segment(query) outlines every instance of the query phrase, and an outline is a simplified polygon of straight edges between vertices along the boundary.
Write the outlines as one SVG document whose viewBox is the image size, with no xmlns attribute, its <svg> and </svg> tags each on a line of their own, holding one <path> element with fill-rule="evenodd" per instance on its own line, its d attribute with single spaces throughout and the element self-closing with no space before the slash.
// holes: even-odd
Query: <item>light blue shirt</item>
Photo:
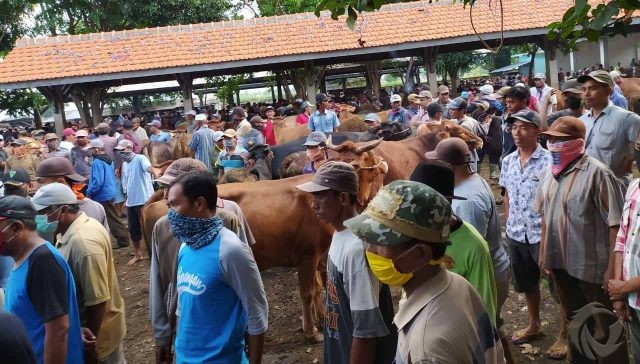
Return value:
<svg viewBox="0 0 640 364">
<path fill-rule="evenodd" d="M 147 170 L 151 165 L 146 156 L 138 154 L 129 162 L 124 162 L 122 170 L 122 184 L 123 192 L 127 195 L 125 203 L 127 207 L 138 206 L 144 205 L 154 192 L 152 183 L 151 174 Z"/>
<path fill-rule="evenodd" d="M 615 91 L 610 95 L 610 99 L 613 104 L 626 110 L 628 109 L 628 102 L 626 98 L 621 94 Z"/>
<path fill-rule="evenodd" d="M 208 168 L 211 172 L 210 154 L 215 145 L 214 133 L 205 123 L 194 133 L 192 138 L 188 146 L 193 150 L 195 154 L 195 158 L 204 163 Z"/>
<path fill-rule="evenodd" d="M 326 110 L 323 114 L 318 110 L 310 115 L 309 119 L 308 128 L 312 131 L 318 131 L 322 132 L 327 133 L 333 132 L 340 124 L 340 123 L 335 112 L 331 110 Z"/>
<path fill-rule="evenodd" d="M 165 143 L 169 141 L 171 137 L 170 136 L 168 133 L 162 131 L 158 134 L 151 134 L 149 137 L 150 142 L 158 142 Z"/>
</svg>

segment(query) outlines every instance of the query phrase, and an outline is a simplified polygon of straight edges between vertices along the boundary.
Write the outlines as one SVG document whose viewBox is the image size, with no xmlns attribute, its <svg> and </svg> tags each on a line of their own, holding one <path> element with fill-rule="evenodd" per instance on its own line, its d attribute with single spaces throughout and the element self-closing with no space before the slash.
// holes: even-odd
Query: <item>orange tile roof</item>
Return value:
<svg viewBox="0 0 640 364">
<path fill-rule="evenodd" d="M 463 8 L 459 1 L 453 4 L 442 1 L 431 4 L 426 1 L 386 5 L 376 12 L 361 14 L 354 31 L 348 30 L 344 17 L 335 22 L 325 13 L 319 18 L 309 13 L 202 24 L 197 24 L 46 38 L 22 39 L 0 64 L 0 87 L 19 87 L 58 84 L 133 77 L 134 72 L 137 76 L 177 73 L 183 67 L 200 70 L 264 64 L 267 70 L 269 62 L 308 59 L 347 55 L 351 52 L 371 52 L 461 42 L 463 37 L 476 42 L 469 20 L 469 10 Z M 561 18 L 566 9 L 573 5 L 573 0 L 504 0 L 505 36 L 527 30 L 536 29 L 539 35 L 548 24 Z M 474 22 L 479 34 L 494 34 L 500 30 L 500 15 L 497 1 L 479 0 L 474 7 Z M 360 37 L 366 42 L 362 48 L 358 41 Z"/>
</svg>

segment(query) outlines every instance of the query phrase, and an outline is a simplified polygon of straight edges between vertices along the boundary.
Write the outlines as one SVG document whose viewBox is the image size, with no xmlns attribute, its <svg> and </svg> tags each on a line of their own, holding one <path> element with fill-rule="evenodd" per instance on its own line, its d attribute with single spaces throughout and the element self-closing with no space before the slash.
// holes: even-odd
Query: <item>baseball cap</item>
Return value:
<svg viewBox="0 0 640 364">
<path fill-rule="evenodd" d="M 322 165 L 313 176 L 312 180 L 303 184 L 294 187 L 305 192 L 313 193 L 327 190 L 331 190 L 348 193 L 352 195 L 357 195 L 358 191 L 358 178 L 354 167 L 347 163 L 335 161 L 331 161 Z"/>
<path fill-rule="evenodd" d="M 275 110 L 275 108 L 273 106 L 269 105 L 270 106 L 266 106 L 265 111 L 265 112 L 269 110 Z"/>
<path fill-rule="evenodd" d="M 370 113 L 365 115 L 364 122 L 367 123 L 368 121 L 377 122 L 381 122 L 381 120 L 378 114 L 374 113 Z"/>
<path fill-rule="evenodd" d="M 613 79 L 609 73 L 603 70 L 599 70 L 591 72 L 587 75 L 583 75 L 577 78 L 578 82 L 583 83 L 589 80 L 592 80 L 596 82 L 604 84 L 610 87 L 614 87 L 614 83 Z"/>
<path fill-rule="evenodd" d="M 408 99 L 409 103 L 412 103 L 419 104 L 421 100 L 417 94 L 410 94 L 407 99 Z"/>
<path fill-rule="evenodd" d="M 245 113 L 244 109 L 242 107 L 236 106 L 238 107 L 234 107 L 231 112 L 231 115 L 238 115 L 244 117 L 246 116 Z"/>
<path fill-rule="evenodd" d="M 320 93 L 316 95 L 316 103 L 320 103 L 326 100 L 329 100 L 329 98 L 326 94 L 322 93 Z"/>
<path fill-rule="evenodd" d="M 195 120 L 198 121 L 205 121 L 206 119 L 206 115 L 204 114 L 199 114 L 195 115 Z"/>
<path fill-rule="evenodd" d="M 327 139 L 326 135 L 322 132 L 318 131 L 314 131 L 309 134 L 305 142 L 302 146 L 317 146 L 321 144 L 321 143 L 325 143 L 326 145 Z"/>
<path fill-rule="evenodd" d="M 12 195 L 10 196 L 5 196 L 0 198 L 0 220 L 5 219 L 33 219 L 37 214 L 30 202 L 29 199 L 21 196 L 16 196 Z"/>
<path fill-rule="evenodd" d="M 451 207 L 446 198 L 430 187 L 418 182 L 397 180 L 381 188 L 377 195 L 370 201 L 366 209 L 359 215 L 345 221 L 344 225 L 362 240 L 370 244 L 388 246 L 399 245 L 414 240 L 419 240 L 434 243 L 444 243 L 448 241 L 450 229 Z"/>
<path fill-rule="evenodd" d="M 452 165 L 463 165 L 471 162 L 471 154 L 467 145 L 461 138 L 455 137 L 451 137 L 440 141 L 436 146 L 436 148 L 432 151 L 425 153 L 425 157 L 429 160 L 440 160 L 448 163 Z"/>
<path fill-rule="evenodd" d="M 28 144 L 28 142 L 26 140 L 18 138 L 11 141 L 10 145 L 23 146 Z"/>
<path fill-rule="evenodd" d="M 184 173 L 194 171 L 206 171 L 208 170 L 204 163 L 199 160 L 191 158 L 181 158 L 172 162 L 165 171 L 163 175 L 153 181 L 162 183 L 168 185 L 176 178 Z"/>
<path fill-rule="evenodd" d="M 47 133 L 44 137 L 44 139 L 45 141 L 54 139 L 58 139 L 58 136 L 54 133 Z"/>
<path fill-rule="evenodd" d="M 582 94 L 581 86 L 583 86 L 575 79 L 570 79 L 572 80 L 568 80 L 562 85 L 561 90 L 562 93 L 568 92 L 578 94 Z"/>
<path fill-rule="evenodd" d="M 85 182 L 86 178 L 76 173 L 75 172 L 71 163 L 70 160 L 64 157 L 50 157 L 40 162 L 37 168 L 36 173 L 36 177 L 53 177 L 64 176 L 74 181 L 79 182 Z"/>
<path fill-rule="evenodd" d="M 264 121 L 259 115 L 256 115 L 252 117 L 249 122 L 251 123 L 249 124 L 261 123 L 265 122 Z"/>
<path fill-rule="evenodd" d="M 161 122 L 158 120 L 153 120 L 147 125 L 152 126 L 159 127 L 161 126 Z"/>
<path fill-rule="evenodd" d="M 101 140 L 95 139 L 90 142 L 89 148 L 93 148 L 104 149 L 104 144 Z"/>
<path fill-rule="evenodd" d="M 443 112 L 443 108 L 442 107 L 439 103 L 435 102 L 431 103 L 427 106 L 427 113 L 430 114 L 434 114 L 438 112 L 442 113 Z"/>
<path fill-rule="evenodd" d="M 189 111 L 184 114 L 186 115 L 190 115 L 195 117 L 197 114 L 195 110 L 189 110 Z"/>
<path fill-rule="evenodd" d="M 219 113 L 215 113 L 211 115 L 212 120 L 213 119 L 217 119 L 213 122 L 220 122 L 221 116 Z"/>
<path fill-rule="evenodd" d="M 223 134 L 223 136 L 227 137 L 232 138 L 236 136 L 236 131 L 233 129 L 226 129 Z"/>
<path fill-rule="evenodd" d="M 123 150 L 127 148 L 133 148 L 133 144 L 130 140 L 124 139 L 123 139 L 119 141 L 116 147 L 114 147 L 114 150 Z"/>
<path fill-rule="evenodd" d="M 511 114 L 506 120 L 507 123 L 513 123 L 518 120 L 534 124 L 539 128 L 543 127 L 542 126 L 542 122 L 539 116 L 536 112 L 529 110 L 522 110 L 514 114 Z"/>
<path fill-rule="evenodd" d="M 426 90 L 422 91 L 418 94 L 419 99 L 420 98 L 433 98 L 431 92 Z"/>
<path fill-rule="evenodd" d="M 459 109 L 466 108 L 466 105 L 467 101 L 460 97 L 454 98 L 456 99 L 451 100 L 447 107 L 450 109 Z"/>
<path fill-rule="evenodd" d="M 467 91 L 462 91 L 460 95 L 460 97 L 466 100 L 468 100 L 469 96 L 469 92 Z"/>
<path fill-rule="evenodd" d="M 543 73 L 535 73 L 534 78 L 533 76 L 534 81 L 536 79 L 546 79 L 546 75 Z"/>
<path fill-rule="evenodd" d="M 123 128 L 128 129 L 132 129 L 133 127 L 133 121 L 131 120 L 126 119 L 123 123 Z"/>
<path fill-rule="evenodd" d="M 110 127 L 108 123 L 102 122 L 103 123 L 99 123 L 96 128 L 97 131 L 109 131 L 110 129 Z"/>
<path fill-rule="evenodd" d="M 393 94 L 395 95 L 391 95 L 390 100 L 391 103 L 396 102 L 401 102 L 402 100 L 401 96 L 397 94 Z"/>
<path fill-rule="evenodd" d="M 490 107 L 490 103 L 484 100 L 476 100 L 474 103 L 476 107 L 478 107 L 485 111 L 489 109 Z"/>
<path fill-rule="evenodd" d="M 309 101 L 304 101 L 301 105 L 301 107 L 302 109 L 312 106 L 311 103 L 307 102 Z"/>
<path fill-rule="evenodd" d="M 78 203 L 75 193 L 71 189 L 71 188 L 64 184 L 58 182 L 47 184 L 39 188 L 31 199 L 31 204 L 36 211 L 40 211 L 50 206 L 65 205 L 74 205 Z"/>
<path fill-rule="evenodd" d="M 487 84 L 480 86 L 479 91 L 484 95 L 490 95 L 494 93 L 494 89 L 492 85 L 488 84 Z"/>
<path fill-rule="evenodd" d="M 496 98 L 503 98 L 506 94 L 511 88 L 510 86 L 506 86 L 502 87 L 492 95 Z"/>
<path fill-rule="evenodd" d="M 31 178 L 26 170 L 21 168 L 13 169 L 8 171 L 1 177 L 1 181 L 6 184 L 20 186 L 27 183 L 31 183 Z"/>
<path fill-rule="evenodd" d="M 612 78 L 621 77 L 622 75 L 619 71 L 615 70 L 614 70 L 610 72 L 610 75 Z"/>
<path fill-rule="evenodd" d="M 435 160 L 425 163 L 420 163 L 414 170 L 410 178 L 411 181 L 419 182 L 431 187 L 446 198 L 461 200 L 467 200 L 466 198 L 457 196 L 454 195 L 455 185 L 455 177 L 454 172 L 450 165 L 439 160 Z"/>
<path fill-rule="evenodd" d="M 217 142 L 218 141 L 223 137 L 224 133 L 221 131 L 215 131 L 212 136 L 213 140 Z"/>
<path fill-rule="evenodd" d="M 76 137 L 88 137 L 88 132 L 85 130 L 81 129 L 76 132 Z"/>
<path fill-rule="evenodd" d="M 513 86 L 516 87 L 525 87 L 524 83 L 520 82 L 518 83 L 517 83 Z"/>
<path fill-rule="evenodd" d="M 584 124 L 580 119 L 570 116 L 562 116 L 555 120 L 548 130 L 541 133 L 550 136 L 565 137 L 569 137 L 580 138 L 584 139 L 586 134 L 586 128 Z"/>
<path fill-rule="evenodd" d="M 450 91 L 448 87 L 444 85 L 442 85 L 437 88 L 438 95 L 445 93 L 449 93 Z"/>
</svg>

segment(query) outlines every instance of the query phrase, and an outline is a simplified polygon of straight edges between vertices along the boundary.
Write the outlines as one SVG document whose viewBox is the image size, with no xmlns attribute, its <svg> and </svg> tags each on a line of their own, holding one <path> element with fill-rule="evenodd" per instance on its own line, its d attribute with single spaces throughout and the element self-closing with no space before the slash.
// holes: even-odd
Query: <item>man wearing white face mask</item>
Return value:
<svg viewBox="0 0 640 364">
<path fill-rule="evenodd" d="M 327 139 L 324 133 L 316 131 L 310 133 L 303 145 L 306 149 L 307 156 L 311 161 L 305 165 L 303 169 L 303 174 L 310 174 L 315 173 L 317 169 L 316 165 L 329 158 L 328 157 L 326 151 L 326 143 Z"/>
</svg>

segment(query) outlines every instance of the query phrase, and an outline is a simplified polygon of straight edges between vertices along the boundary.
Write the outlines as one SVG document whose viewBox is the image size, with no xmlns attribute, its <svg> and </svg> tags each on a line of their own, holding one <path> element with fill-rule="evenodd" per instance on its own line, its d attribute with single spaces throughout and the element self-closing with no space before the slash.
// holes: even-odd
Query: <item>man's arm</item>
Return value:
<svg viewBox="0 0 640 364">
<path fill-rule="evenodd" d="M 44 354 L 44 364 L 62 364 L 66 363 L 68 334 L 69 328 L 69 318 L 66 314 L 57 317 L 45 323 Z"/>
<path fill-rule="evenodd" d="M 106 310 L 106 301 L 96 305 L 90 306 L 85 306 L 86 327 L 90 329 L 96 338 L 99 334 L 102 322 L 104 318 Z"/>
<path fill-rule="evenodd" d="M 508 191 L 506 189 L 504 190 L 503 205 L 502 203 L 504 213 L 505 215 L 505 221 L 508 219 L 509 215 L 509 198 Z"/>
<path fill-rule="evenodd" d="M 162 283 L 159 259 L 157 251 L 158 237 L 158 224 L 156 224 L 153 230 L 151 240 L 151 257 L 149 297 L 149 311 L 152 324 L 156 347 L 171 347 L 172 337 L 173 332 L 169 318 L 167 314 L 167 310 L 163 292 L 166 288 L 162 287 Z"/>
<path fill-rule="evenodd" d="M 249 352 L 249 360 L 250 364 L 254 364 L 261 363 L 264 343 L 264 333 L 262 334 L 254 335 L 248 334 Z"/>
<path fill-rule="evenodd" d="M 358 338 L 354 337 L 352 340 L 351 354 L 349 364 L 358 364 L 373 363 L 375 354 L 375 344 L 376 338 Z"/>
<path fill-rule="evenodd" d="M 75 271 L 79 273 L 80 277 L 76 277 L 77 281 L 81 287 L 83 294 L 82 300 L 85 307 L 86 327 L 90 329 L 94 336 L 98 337 L 105 313 L 106 307 L 106 302 L 111 299 L 108 281 L 106 256 L 100 254 L 86 256 L 78 261 Z"/>
</svg>

